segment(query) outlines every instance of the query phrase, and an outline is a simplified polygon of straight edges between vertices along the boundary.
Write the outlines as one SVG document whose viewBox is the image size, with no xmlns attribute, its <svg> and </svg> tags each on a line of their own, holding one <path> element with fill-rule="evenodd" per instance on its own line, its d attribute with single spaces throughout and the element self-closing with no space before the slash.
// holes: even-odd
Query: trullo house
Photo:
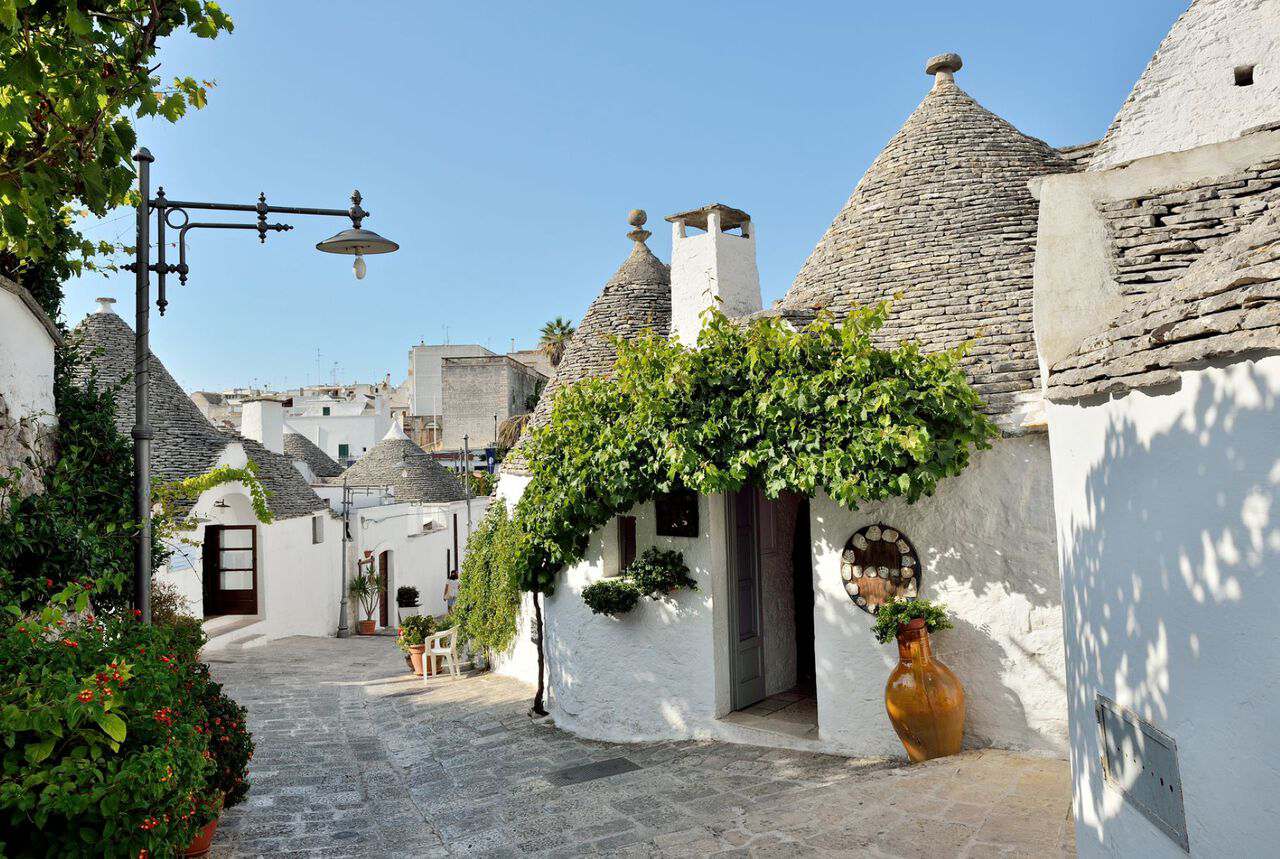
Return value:
<svg viewBox="0 0 1280 859">
<path fill-rule="evenodd" d="M 748 213 L 719 204 L 672 215 L 673 247 L 670 269 L 651 254 L 638 216 L 630 255 L 589 308 L 531 423 L 540 424 L 557 389 L 590 374 L 608 373 L 614 356 L 610 338 L 649 329 L 694 344 L 703 311 L 713 302 L 734 318 L 772 312 L 801 327 L 822 311 L 841 321 L 851 308 L 897 297 L 883 337 L 887 345 L 908 337 L 936 350 L 973 340 L 964 368 L 1003 435 L 963 473 L 917 504 L 878 503 L 847 511 L 826 497 L 766 499 L 758 490 L 696 498 L 692 527 L 671 528 L 665 498 L 639 506 L 593 534 L 584 561 L 562 572 L 556 591 L 544 601 L 551 712 L 559 725 L 587 736 L 616 740 L 705 737 L 875 755 L 902 751 L 884 711 L 883 684 L 897 656 L 876 642 L 840 555 L 852 540 L 887 540 L 914 548 L 911 590 L 948 603 L 957 628 L 938 637 L 938 651 L 968 687 L 967 743 L 1065 754 L 1067 738 L 1061 611 L 1048 450 L 1032 326 L 1032 280 L 1037 211 L 1028 181 L 1077 169 L 1075 158 L 1021 132 L 980 105 L 954 81 L 962 60 L 949 53 L 927 63 L 934 85 L 866 172 L 777 307 L 763 310 L 756 264 L 756 224 Z M 699 585 L 671 602 L 647 601 L 619 621 L 592 614 L 580 597 L 584 587 L 619 570 L 648 545 L 680 550 Z M 498 669 L 533 681 L 537 668 L 525 613 L 520 637 Z M 517 499 L 529 480 L 519 455 L 508 460 L 498 492 Z"/>
</svg>

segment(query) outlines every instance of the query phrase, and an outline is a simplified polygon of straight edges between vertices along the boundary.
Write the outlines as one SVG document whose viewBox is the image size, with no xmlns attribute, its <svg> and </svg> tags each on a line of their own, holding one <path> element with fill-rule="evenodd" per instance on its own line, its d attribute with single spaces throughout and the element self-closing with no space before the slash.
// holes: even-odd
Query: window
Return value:
<svg viewBox="0 0 1280 859">
<path fill-rule="evenodd" d="M 324 527 L 323 518 L 320 514 L 313 517 L 312 534 L 313 545 L 323 543 L 324 539 Z"/>
<path fill-rule="evenodd" d="M 1254 82 L 1254 72 L 1255 66 L 1251 64 L 1234 67 L 1234 81 L 1236 86 L 1251 86 Z"/>
<path fill-rule="evenodd" d="M 636 516 L 619 516 L 617 520 L 618 526 L 618 566 L 616 574 L 620 575 L 629 567 L 636 557 Z"/>
<path fill-rule="evenodd" d="M 330 407 L 326 406 L 322 408 L 322 416 L 331 416 L 331 411 Z"/>
<path fill-rule="evenodd" d="M 338 459 L 343 462 L 349 458 L 349 445 L 345 443 L 338 444 Z"/>
<path fill-rule="evenodd" d="M 655 497 L 656 535 L 661 536 L 694 537 L 699 536 L 698 501 L 698 494 L 690 490 L 680 488 L 668 493 L 661 494 Z"/>
</svg>

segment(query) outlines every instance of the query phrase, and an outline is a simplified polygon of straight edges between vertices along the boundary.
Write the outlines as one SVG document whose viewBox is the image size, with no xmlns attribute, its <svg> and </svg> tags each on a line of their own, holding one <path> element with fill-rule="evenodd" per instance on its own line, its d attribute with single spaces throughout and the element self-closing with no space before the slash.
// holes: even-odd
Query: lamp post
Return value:
<svg viewBox="0 0 1280 859">
<path fill-rule="evenodd" d="M 193 229 L 228 229 L 255 230 L 264 244 L 268 233 L 292 230 L 292 225 L 267 222 L 268 214 L 308 215 L 350 218 L 353 226 L 315 245 L 321 252 L 355 255 L 354 270 L 357 279 L 363 279 L 366 269 L 364 255 L 397 251 L 398 244 L 362 227 L 362 221 L 370 215 L 362 208 L 359 190 L 352 193 L 349 209 L 331 209 L 275 206 L 268 204 L 263 193 L 255 204 L 236 204 L 167 200 L 162 186 L 152 198 L 150 191 L 150 165 L 156 160 L 145 147 L 133 156 L 138 165 L 139 196 L 136 211 L 135 261 L 124 267 L 135 273 L 135 424 L 132 430 L 135 466 L 134 497 L 141 521 L 135 549 L 135 604 L 145 624 L 151 621 L 150 590 L 152 522 L 151 510 L 150 445 L 154 433 L 149 423 L 149 316 L 151 271 L 157 273 L 157 307 L 163 317 L 167 304 L 165 278 L 176 273 L 184 285 L 189 274 L 185 241 L 187 232 Z M 256 222 L 191 222 L 190 210 L 257 213 Z M 178 264 L 166 262 L 165 228 L 178 230 Z M 154 211 L 156 223 L 156 262 L 151 261 L 151 216 Z"/>
</svg>

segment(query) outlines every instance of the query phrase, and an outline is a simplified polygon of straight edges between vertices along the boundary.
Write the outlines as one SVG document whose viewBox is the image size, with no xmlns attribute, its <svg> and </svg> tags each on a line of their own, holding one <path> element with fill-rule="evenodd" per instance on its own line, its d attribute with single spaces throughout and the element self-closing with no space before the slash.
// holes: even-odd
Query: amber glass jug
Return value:
<svg viewBox="0 0 1280 859">
<path fill-rule="evenodd" d="M 886 708 L 891 721 L 912 762 L 917 762 L 958 753 L 961 749 L 965 715 L 965 699 L 963 685 L 948 667 L 933 657 L 929 633 L 923 619 L 917 618 L 900 627 L 897 634 L 900 661 L 888 679 L 885 690 Z"/>
</svg>

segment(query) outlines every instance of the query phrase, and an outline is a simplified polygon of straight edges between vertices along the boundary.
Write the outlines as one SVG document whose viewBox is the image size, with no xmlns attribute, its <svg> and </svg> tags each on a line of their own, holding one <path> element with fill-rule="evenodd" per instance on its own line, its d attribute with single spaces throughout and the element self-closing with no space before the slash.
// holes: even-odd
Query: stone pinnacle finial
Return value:
<svg viewBox="0 0 1280 859">
<path fill-rule="evenodd" d="M 629 238 L 638 243 L 644 243 L 651 235 L 652 233 L 642 228 L 647 221 L 647 213 L 642 209 L 634 209 L 629 212 L 627 220 L 629 224 L 635 228 L 627 234 Z"/>
<path fill-rule="evenodd" d="M 109 297 L 99 297 L 95 299 L 99 306 L 98 313 L 107 314 L 115 313 L 112 307 L 116 302 L 116 299 Z"/>
<path fill-rule="evenodd" d="M 944 81 L 953 81 L 955 72 L 959 71 L 963 65 L 961 57 L 955 53 L 945 53 L 931 57 L 927 62 L 925 69 L 926 74 L 935 76 L 935 87 Z"/>
</svg>

